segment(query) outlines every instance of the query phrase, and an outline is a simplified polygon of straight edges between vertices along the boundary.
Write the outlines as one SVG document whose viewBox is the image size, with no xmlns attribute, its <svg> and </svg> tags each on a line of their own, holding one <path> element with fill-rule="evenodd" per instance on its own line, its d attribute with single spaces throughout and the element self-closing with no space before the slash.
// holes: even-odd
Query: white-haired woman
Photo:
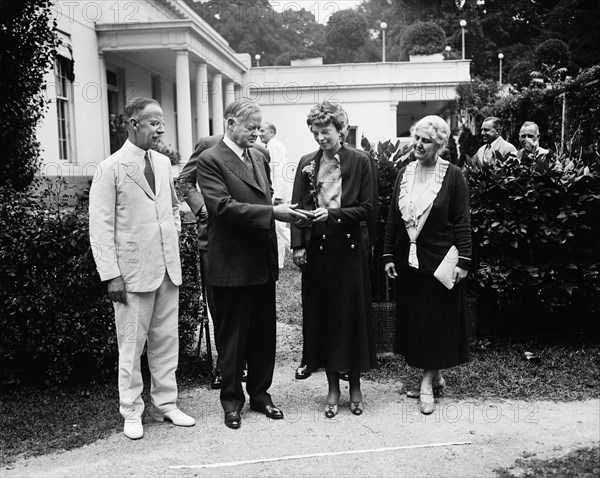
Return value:
<svg viewBox="0 0 600 478">
<path fill-rule="evenodd" d="M 389 278 L 397 280 L 397 313 L 395 350 L 403 355 L 408 365 L 423 369 L 420 392 L 409 392 L 409 396 L 420 397 L 420 411 L 429 415 L 435 408 L 434 394 L 446 385 L 439 371 L 470 361 L 466 321 L 466 290 L 465 283 L 471 255 L 471 239 L 468 188 L 460 169 L 439 157 L 446 146 L 450 135 L 450 127 L 441 117 L 430 115 L 418 121 L 412 131 L 415 160 L 399 172 L 395 185 L 386 226 L 384 248 L 385 271 Z M 451 271 L 453 286 L 450 290 L 433 275 L 453 245 L 458 249 L 458 262 Z"/>
<path fill-rule="evenodd" d="M 322 102 L 311 108 L 306 121 L 320 149 L 302 157 L 297 168 L 292 200 L 300 208 L 313 211 L 313 220 L 308 224 L 292 224 L 293 261 L 302 271 L 303 335 L 304 340 L 303 353 L 304 362 L 310 372 L 325 367 L 329 389 L 324 415 L 331 419 L 337 414 L 340 395 L 340 372 L 349 371 L 350 409 L 354 415 L 362 415 L 364 407 L 359 374 L 377 365 L 371 313 L 371 300 L 367 250 L 368 244 L 367 223 L 373 207 L 373 184 L 370 158 L 366 153 L 343 145 L 349 118 L 339 103 Z"/>
</svg>

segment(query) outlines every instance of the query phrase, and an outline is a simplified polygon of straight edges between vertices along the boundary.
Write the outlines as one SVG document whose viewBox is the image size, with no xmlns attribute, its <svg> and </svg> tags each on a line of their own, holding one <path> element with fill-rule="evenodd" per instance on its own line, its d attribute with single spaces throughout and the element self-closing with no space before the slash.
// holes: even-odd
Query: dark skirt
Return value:
<svg viewBox="0 0 600 478">
<path fill-rule="evenodd" d="M 395 351 L 403 355 L 408 365 L 427 370 L 449 368 L 469 361 L 470 357 L 466 319 L 466 281 L 462 281 L 451 290 L 446 289 L 434 276 L 420 273 L 409 267 L 409 272 L 398 274 L 397 283 L 396 334 Z"/>
<path fill-rule="evenodd" d="M 307 264 L 302 275 L 303 327 L 304 342 L 303 349 L 303 357 L 309 370 L 316 370 L 322 367 L 332 371 L 342 371 L 355 370 L 366 371 L 376 366 L 377 362 L 373 329 L 369 272 L 366 253 L 359 224 L 336 224 L 314 223 L 307 259 Z"/>
</svg>

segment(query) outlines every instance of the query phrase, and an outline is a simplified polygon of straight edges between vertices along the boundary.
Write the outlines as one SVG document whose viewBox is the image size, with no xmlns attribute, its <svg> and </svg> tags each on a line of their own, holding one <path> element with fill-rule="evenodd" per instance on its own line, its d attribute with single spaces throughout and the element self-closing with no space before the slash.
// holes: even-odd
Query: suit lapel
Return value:
<svg viewBox="0 0 600 478">
<path fill-rule="evenodd" d="M 144 166 L 142 158 L 142 162 L 126 162 L 122 163 L 122 165 L 126 175 L 130 178 L 152 199 L 156 199 L 156 195 L 152 191 L 143 173 L 143 168 Z M 155 186 L 157 192 L 158 190 L 158 184 L 156 174 L 155 175 Z"/>
<path fill-rule="evenodd" d="M 252 176 L 249 170 L 235 153 L 222 141 L 221 141 L 218 146 L 224 163 L 231 172 L 247 184 L 252 187 L 264 193 L 263 190 Z"/>
</svg>

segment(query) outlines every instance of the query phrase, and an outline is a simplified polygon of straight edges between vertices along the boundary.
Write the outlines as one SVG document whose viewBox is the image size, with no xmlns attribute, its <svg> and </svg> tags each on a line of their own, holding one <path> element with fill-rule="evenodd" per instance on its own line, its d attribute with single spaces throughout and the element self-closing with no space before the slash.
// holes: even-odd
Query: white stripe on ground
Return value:
<svg viewBox="0 0 600 478">
<path fill-rule="evenodd" d="M 184 465 L 170 466 L 171 469 L 191 469 L 212 468 L 229 467 L 252 464 L 301 459 L 320 457 L 370 453 L 374 453 L 391 451 L 424 448 L 470 445 L 473 442 L 468 441 L 463 442 L 454 442 L 414 445 L 358 450 L 352 450 L 337 452 L 326 452 L 302 455 L 292 455 L 275 458 L 270 458 L 218 463 L 194 465 Z"/>
</svg>

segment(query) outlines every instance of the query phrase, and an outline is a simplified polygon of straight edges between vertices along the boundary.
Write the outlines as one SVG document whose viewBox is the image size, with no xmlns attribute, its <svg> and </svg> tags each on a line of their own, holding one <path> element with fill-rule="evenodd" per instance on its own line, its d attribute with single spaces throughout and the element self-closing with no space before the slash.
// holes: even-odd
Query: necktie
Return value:
<svg viewBox="0 0 600 478">
<path fill-rule="evenodd" d="M 493 158 L 492 152 L 491 148 L 491 144 L 487 144 L 484 151 L 484 160 L 490 162 Z"/>
<path fill-rule="evenodd" d="M 243 156 L 243 161 L 249 171 L 251 176 L 256 179 L 255 177 L 253 164 L 252 163 L 251 157 L 249 152 L 248 149 L 244 149 Z"/>
<path fill-rule="evenodd" d="M 149 155 L 147 152 L 144 158 L 144 175 L 153 193 L 155 193 L 155 178 L 150 161 Z"/>
</svg>

